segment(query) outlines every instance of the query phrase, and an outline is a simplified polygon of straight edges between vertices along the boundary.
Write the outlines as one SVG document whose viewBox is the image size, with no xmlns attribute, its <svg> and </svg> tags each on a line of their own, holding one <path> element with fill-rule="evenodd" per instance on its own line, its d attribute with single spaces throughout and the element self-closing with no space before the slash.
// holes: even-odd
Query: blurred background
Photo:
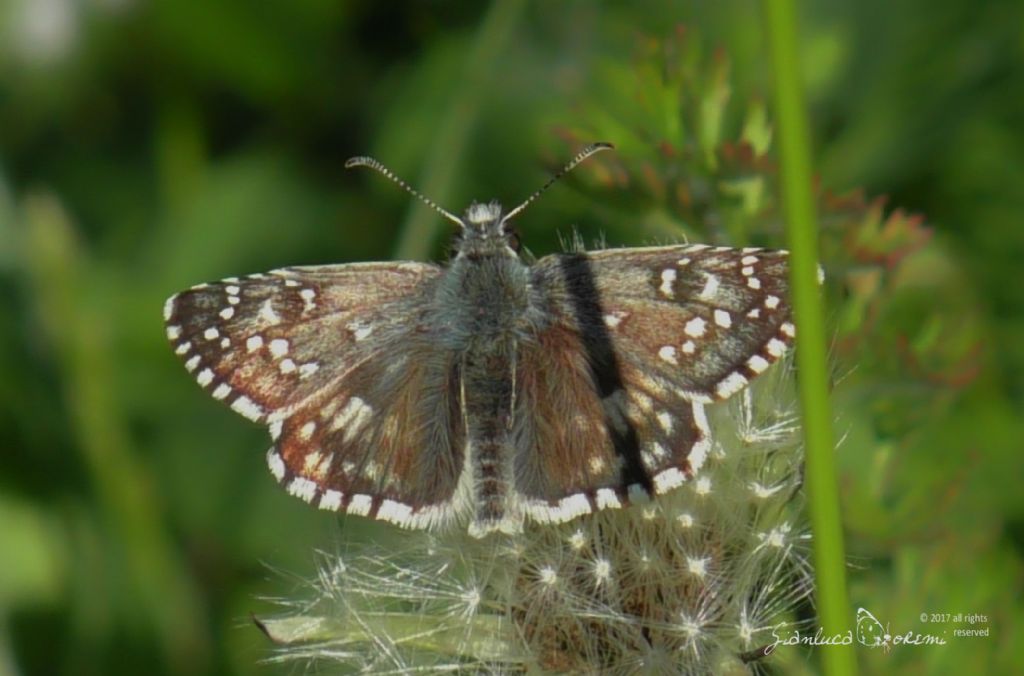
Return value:
<svg viewBox="0 0 1024 676">
<path fill-rule="evenodd" d="M 272 599 L 296 594 L 315 569 L 315 550 L 342 547 L 349 537 L 395 538 L 390 528 L 316 512 L 278 489 L 265 467 L 266 432 L 213 401 L 196 386 L 166 345 L 160 313 L 165 297 L 194 283 L 294 264 L 443 257 L 451 227 L 376 174 L 343 170 L 347 156 L 371 153 L 428 196 L 458 213 L 473 199 L 518 203 L 587 141 L 617 143 L 553 189 L 518 220 L 524 243 L 538 255 L 556 250 L 571 231 L 618 246 L 689 239 L 728 244 L 784 245 L 778 211 L 768 62 L 760 4 L 735 0 L 714 3 L 334 2 L 327 0 L 3 0 L 0 14 L 0 674 L 262 674 L 302 672 L 302 667 L 263 664 L 272 648 L 249 618 L 276 610 Z M 812 121 L 836 379 L 835 402 L 852 605 L 866 607 L 894 632 L 946 633 L 948 644 L 860 652 L 864 673 L 1010 673 L 1024 666 L 1024 494 L 1021 489 L 1024 387 L 1024 5 L 1016 1 L 801 2 L 804 67 Z M 922 624 L 921 613 L 985 614 L 988 637 L 955 638 L 953 620 Z M 777 672 L 816 672 L 814 653 L 791 648 Z"/>
</svg>

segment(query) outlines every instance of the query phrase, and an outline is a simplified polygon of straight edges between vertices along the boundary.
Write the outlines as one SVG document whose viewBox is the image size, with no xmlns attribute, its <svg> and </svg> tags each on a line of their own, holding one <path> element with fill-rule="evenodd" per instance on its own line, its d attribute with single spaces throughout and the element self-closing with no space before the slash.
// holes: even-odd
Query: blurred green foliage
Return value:
<svg viewBox="0 0 1024 676">
<path fill-rule="evenodd" d="M 265 433 L 212 402 L 194 386 L 165 343 L 159 312 L 165 297 L 196 282 L 287 265 L 442 255 L 449 226 L 377 176 L 342 171 L 345 157 L 370 152 L 449 210 L 460 210 L 472 199 L 521 200 L 584 141 L 609 140 L 618 144 L 555 188 L 519 220 L 525 244 L 537 253 L 552 252 L 575 224 L 586 239 L 626 245 L 688 237 L 719 243 L 781 244 L 762 19 L 757 3 L 480 3 L 262 2 L 10 0 L 0 7 L 0 428 L 0 674 L 255 674 L 269 647 L 247 619 L 313 569 L 314 548 L 343 548 L 350 538 L 399 536 L 354 518 L 342 525 L 278 491 L 264 467 Z M 947 632 L 948 645 L 860 652 L 865 673 L 1010 673 L 1021 666 L 1024 494 L 1018 487 L 1024 434 L 1024 285 L 1019 282 L 1024 210 L 1024 5 L 1008 2 L 868 2 L 804 6 L 803 46 L 815 136 L 826 287 L 835 337 L 835 402 L 852 600 L 898 631 Z M 919 614 L 985 613 L 991 636 L 954 639 L 951 625 L 920 625 Z M 794 651 L 781 663 L 794 673 L 816 669 Z"/>
</svg>

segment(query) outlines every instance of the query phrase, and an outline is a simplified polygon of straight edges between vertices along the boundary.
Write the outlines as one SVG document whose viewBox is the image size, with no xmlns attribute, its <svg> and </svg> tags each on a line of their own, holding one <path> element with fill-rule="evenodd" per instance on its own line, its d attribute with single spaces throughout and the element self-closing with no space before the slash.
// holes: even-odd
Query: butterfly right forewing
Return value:
<svg viewBox="0 0 1024 676">
<path fill-rule="evenodd" d="M 524 397 L 557 398 L 560 381 L 573 383 L 558 405 L 521 412 L 533 418 L 522 426 L 533 433 L 520 441 L 518 488 L 535 519 L 562 521 L 582 513 L 669 491 L 698 471 L 710 449 L 710 436 L 703 404 L 732 395 L 781 356 L 792 340 L 786 277 L 786 252 L 684 245 L 555 255 L 542 258 L 532 270 L 532 285 L 543 299 L 550 322 L 522 347 L 528 361 L 546 365 L 520 377 Z M 554 462 L 562 463 L 558 482 L 549 485 L 535 468 Z M 565 485 L 566 466 L 578 477 L 574 485 Z M 586 369 L 579 368 L 578 359 L 585 359 Z"/>
<path fill-rule="evenodd" d="M 621 359 L 639 368 L 648 376 L 669 382 L 687 399 L 707 403 L 728 398 L 784 355 L 796 333 L 791 320 L 788 287 L 788 251 L 686 245 L 634 249 L 596 251 L 586 255 L 605 314 L 603 318 Z"/>
</svg>

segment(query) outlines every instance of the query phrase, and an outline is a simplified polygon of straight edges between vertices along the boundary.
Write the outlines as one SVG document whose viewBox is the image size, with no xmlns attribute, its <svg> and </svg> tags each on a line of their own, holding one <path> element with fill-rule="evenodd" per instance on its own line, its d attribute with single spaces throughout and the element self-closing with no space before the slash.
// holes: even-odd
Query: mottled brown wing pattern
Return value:
<svg viewBox="0 0 1024 676">
<path fill-rule="evenodd" d="M 431 527 L 452 521 L 468 503 L 469 494 L 456 495 L 465 460 L 465 425 L 461 414 L 458 365 L 410 335 L 404 345 L 387 355 L 364 362 L 344 375 L 318 405 L 303 408 L 279 423 L 271 423 L 271 433 L 276 442 L 267 455 L 272 472 L 290 493 L 322 508 L 381 519 L 409 527 Z"/>
<path fill-rule="evenodd" d="M 687 399 L 704 402 L 727 399 L 780 358 L 792 343 L 796 332 L 791 321 L 788 286 L 788 252 L 753 248 L 739 249 L 701 245 L 685 245 L 637 249 L 596 251 L 589 255 L 596 287 L 604 312 L 603 320 L 620 361 L 634 365 L 645 374 L 671 384 Z"/>
<path fill-rule="evenodd" d="M 521 407 L 522 427 L 515 483 L 532 516 L 541 521 L 564 521 L 584 513 L 663 493 L 691 478 L 704 462 L 711 443 L 703 404 L 731 396 L 780 357 L 791 343 L 795 332 L 789 318 L 785 252 L 690 245 L 558 255 L 543 258 L 533 269 L 532 283 L 546 303 L 551 324 L 540 328 L 534 341 L 525 341 L 522 351 L 529 368 L 520 369 L 518 388 L 522 398 L 542 397 L 551 407 Z M 571 471 L 574 481 L 566 485 L 565 476 Z"/>
<path fill-rule="evenodd" d="M 593 360 L 597 348 L 571 321 L 554 326 L 522 345 L 517 380 L 517 454 L 514 469 L 515 485 L 526 510 L 536 521 L 559 522 L 600 509 L 617 508 L 631 501 L 644 501 L 653 493 L 662 493 L 680 484 L 700 467 L 711 444 L 702 404 L 682 400 L 668 388 L 652 386 L 650 380 L 640 380 L 627 368 L 618 380 L 611 375 L 615 368 L 607 362 L 597 365 L 604 377 L 595 377 Z M 548 402 L 545 406 L 530 405 L 536 401 Z"/>
<path fill-rule="evenodd" d="M 289 492 L 323 508 L 378 517 L 387 520 L 432 523 L 446 518 L 462 466 L 459 411 L 455 370 L 434 358 L 417 319 L 427 308 L 414 306 L 409 300 L 427 293 L 443 271 L 439 266 L 416 263 L 373 263 L 291 268 L 196 286 L 169 299 L 164 309 L 167 336 L 174 349 L 201 386 L 243 416 L 268 424 L 275 446 L 267 453 L 271 471 Z M 407 481 L 397 484 L 391 468 L 408 468 Z"/>
</svg>

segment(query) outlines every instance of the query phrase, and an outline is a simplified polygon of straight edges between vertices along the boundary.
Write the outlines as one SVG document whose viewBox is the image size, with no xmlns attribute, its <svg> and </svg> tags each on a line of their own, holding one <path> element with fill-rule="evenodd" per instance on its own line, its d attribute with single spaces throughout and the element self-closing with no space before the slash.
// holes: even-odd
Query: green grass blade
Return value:
<svg viewBox="0 0 1024 676">
<path fill-rule="evenodd" d="M 765 7 L 774 79 L 774 92 L 779 131 L 783 201 L 791 259 L 791 283 L 799 348 L 796 353 L 806 449 L 806 475 L 813 532 L 817 607 L 822 628 L 827 636 L 848 632 L 851 618 L 846 588 L 844 547 L 834 457 L 834 439 L 830 409 L 824 321 L 817 278 L 817 239 L 815 205 L 812 190 L 808 126 L 804 104 L 798 50 L 799 41 L 794 0 L 766 0 Z M 832 676 L 846 676 L 856 673 L 854 646 L 828 646 L 819 647 L 824 672 Z"/>
</svg>

